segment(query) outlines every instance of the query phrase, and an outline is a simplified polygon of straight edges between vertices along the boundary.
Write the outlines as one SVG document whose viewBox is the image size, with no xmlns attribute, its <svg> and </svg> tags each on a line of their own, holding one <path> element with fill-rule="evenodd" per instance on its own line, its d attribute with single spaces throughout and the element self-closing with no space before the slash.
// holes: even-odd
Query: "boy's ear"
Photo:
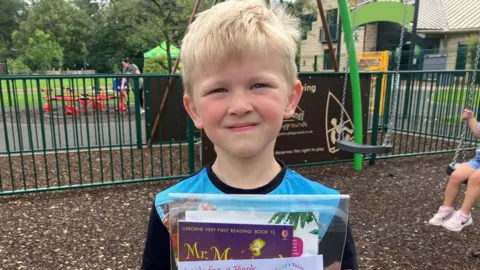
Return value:
<svg viewBox="0 0 480 270">
<path fill-rule="evenodd" d="M 191 118 L 194 123 L 195 127 L 198 129 L 203 129 L 203 123 L 197 113 L 196 106 L 195 108 L 194 103 L 192 97 L 186 93 L 185 93 L 183 97 L 183 100 L 184 106 L 187 112 Z"/>
<path fill-rule="evenodd" d="M 301 82 L 297 80 L 294 85 L 292 89 L 290 89 L 290 92 L 288 97 L 287 104 L 284 114 L 284 119 L 288 119 L 294 115 L 295 111 L 296 107 L 297 107 L 303 93 L 303 88 Z"/>
</svg>

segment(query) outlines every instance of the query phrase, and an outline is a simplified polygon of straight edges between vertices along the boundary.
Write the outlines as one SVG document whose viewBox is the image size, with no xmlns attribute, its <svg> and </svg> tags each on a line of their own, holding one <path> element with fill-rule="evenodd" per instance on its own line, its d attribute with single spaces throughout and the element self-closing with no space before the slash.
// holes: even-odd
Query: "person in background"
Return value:
<svg viewBox="0 0 480 270">
<path fill-rule="evenodd" d="M 127 58 L 123 58 L 122 61 L 123 70 L 123 74 L 141 74 L 141 73 L 138 67 Z M 126 108 L 124 100 L 126 98 L 128 98 L 127 89 L 127 78 L 123 78 L 122 81 L 120 89 L 121 89 L 121 101 L 119 111 L 121 112 L 125 112 Z M 140 111 L 142 115 L 145 111 L 144 109 L 143 86 L 144 88 L 143 82 L 143 78 L 139 78 L 139 93 Z M 128 81 L 129 87 L 134 90 L 134 78 L 129 78 Z"/>
</svg>

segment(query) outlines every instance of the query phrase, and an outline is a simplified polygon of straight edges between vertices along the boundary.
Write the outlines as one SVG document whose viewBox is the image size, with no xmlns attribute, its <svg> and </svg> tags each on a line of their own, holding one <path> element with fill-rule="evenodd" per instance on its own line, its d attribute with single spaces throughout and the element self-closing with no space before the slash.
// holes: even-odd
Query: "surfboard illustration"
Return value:
<svg viewBox="0 0 480 270">
<path fill-rule="evenodd" d="M 342 105 L 338 98 L 329 90 L 328 94 L 327 101 L 325 116 L 325 126 L 327 146 L 329 153 L 335 153 L 339 151 L 336 147 L 336 143 L 338 136 L 339 131 L 344 133 L 343 139 L 348 140 L 353 140 L 354 128 L 353 123 L 350 116 Z M 344 124 L 343 131 L 341 131 L 340 120 L 342 109 L 344 113 Z"/>
</svg>

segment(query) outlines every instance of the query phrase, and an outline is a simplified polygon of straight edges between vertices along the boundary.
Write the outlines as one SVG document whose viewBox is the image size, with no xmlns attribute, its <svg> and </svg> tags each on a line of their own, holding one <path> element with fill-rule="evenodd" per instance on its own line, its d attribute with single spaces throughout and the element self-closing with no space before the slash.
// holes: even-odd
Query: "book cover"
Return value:
<svg viewBox="0 0 480 270">
<path fill-rule="evenodd" d="M 179 262 L 178 265 L 178 270 L 255 270 L 324 270 L 323 261 L 323 255 L 317 255 L 315 256 L 310 256 L 291 258 L 260 259 L 250 260 L 239 260 L 217 261 L 201 261 Z"/>
<path fill-rule="evenodd" d="M 243 224 L 223 223 L 199 222 L 180 220 L 178 223 L 178 261 L 203 261 L 257 259 L 267 259 L 291 257 L 293 248 L 293 225 L 261 224 Z"/>
<path fill-rule="evenodd" d="M 293 212 L 243 211 L 220 211 L 185 211 L 185 220 L 191 221 L 210 222 L 222 222 L 240 224 L 254 224 L 277 225 L 289 225 L 293 226 L 293 236 L 292 257 L 309 256 L 318 255 L 319 236 L 320 238 L 325 231 L 322 225 L 319 221 L 319 213 L 309 212 Z"/>
</svg>

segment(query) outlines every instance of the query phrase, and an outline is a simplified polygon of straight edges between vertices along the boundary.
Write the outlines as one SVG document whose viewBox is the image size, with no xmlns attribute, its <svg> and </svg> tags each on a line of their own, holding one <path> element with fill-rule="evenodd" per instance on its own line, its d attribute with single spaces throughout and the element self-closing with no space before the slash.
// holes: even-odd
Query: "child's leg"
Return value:
<svg viewBox="0 0 480 270">
<path fill-rule="evenodd" d="M 480 171 L 477 170 L 477 171 L 470 176 L 468 180 L 467 190 L 466 193 L 464 202 L 461 208 L 462 212 L 467 215 L 470 215 L 471 211 L 471 210 L 476 203 L 480 198 Z"/>
<path fill-rule="evenodd" d="M 457 232 L 461 231 L 465 227 L 471 225 L 473 222 L 470 213 L 473 206 L 480 195 L 480 171 L 475 171 L 468 177 L 468 183 L 466 196 L 461 210 L 455 212 L 452 217 L 442 224 L 444 228 L 448 229 L 448 230 Z M 469 163 L 473 170 L 480 168 L 480 164 L 476 159 L 472 159 Z"/>
<path fill-rule="evenodd" d="M 446 222 L 454 215 L 455 211 L 453 206 L 461 187 L 461 184 L 468 179 L 471 174 L 475 171 L 475 167 L 474 160 L 470 161 L 470 162 L 463 164 L 454 171 L 450 177 L 449 181 L 446 188 L 445 192 L 443 205 L 439 207 L 437 212 L 428 222 L 429 224 L 437 226 L 443 225 Z"/>
<path fill-rule="evenodd" d="M 448 207 L 452 207 L 457 197 L 461 187 L 461 184 L 466 181 L 469 177 L 471 175 L 475 172 L 475 169 L 470 162 L 463 164 L 454 171 L 450 177 L 449 181 L 446 188 L 445 193 L 443 205 Z"/>
</svg>

